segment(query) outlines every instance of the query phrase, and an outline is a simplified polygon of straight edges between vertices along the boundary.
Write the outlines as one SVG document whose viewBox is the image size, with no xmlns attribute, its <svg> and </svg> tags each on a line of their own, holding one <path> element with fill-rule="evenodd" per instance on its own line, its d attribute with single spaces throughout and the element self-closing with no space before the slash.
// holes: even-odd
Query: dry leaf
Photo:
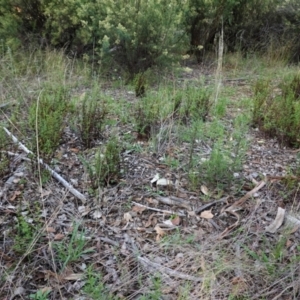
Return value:
<svg viewBox="0 0 300 300">
<path fill-rule="evenodd" d="M 156 199 L 152 198 L 146 198 L 145 200 L 151 204 L 158 205 L 159 203 L 160 202 Z"/>
<path fill-rule="evenodd" d="M 159 178 L 159 174 L 157 173 L 151 181 L 151 184 L 155 183 Z"/>
<path fill-rule="evenodd" d="M 173 225 L 178 226 L 180 224 L 181 220 L 179 216 L 177 216 L 171 220 Z"/>
<path fill-rule="evenodd" d="M 205 185 L 202 185 L 201 187 L 201 191 L 204 195 L 208 195 L 209 194 L 208 189 Z"/>
<path fill-rule="evenodd" d="M 16 288 L 14 291 L 13 296 L 15 296 L 9 299 L 13 299 L 16 295 L 17 296 L 21 295 L 25 293 L 25 289 L 24 288 L 20 286 L 21 287 Z"/>
<path fill-rule="evenodd" d="M 69 274 L 62 279 L 73 281 L 76 281 L 81 279 L 86 275 L 83 273 L 76 273 L 78 274 L 72 273 L 74 274 Z"/>
<path fill-rule="evenodd" d="M 196 215 L 197 214 L 193 211 L 187 211 L 188 215 L 192 217 L 195 217 Z"/>
<path fill-rule="evenodd" d="M 158 225 L 156 225 L 155 228 L 154 228 L 157 234 L 157 235 L 161 237 L 165 235 L 167 233 Z"/>
<path fill-rule="evenodd" d="M 92 215 L 92 216 L 94 219 L 98 219 L 102 217 L 102 212 L 99 210 L 95 210 Z"/>
<path fill-rule="evenodd" d="M 54 236 L 54 240 L 61 240 L 66 236 L 63 234 L 59 233 Z"/>
<path fill-rule="evenodd" d="M 169 180 L 165 178 L 160 178 L 162 179 L 157 180 L 156 184 L 162 186 L 167 186 L 172 185 L 172 181 Z"/>
<path fill-rule="evenodd" d="M 50 233 L 54 233 L 56 230 L 52 227 L 46 227 L 46 232 Z"/>
<path fill-rule="evenodd" d="M 207 219 L 210 219 L 214 217 L 214 216 L 211 212 L 211 210 L 207 210 L 202 212 L 201 211 L 200 217 Z"/>
<path fill-rule="evenodd" d="M 172 224 L 172 220 L 169 219 L 169 220 L 162 221 L 164 222 L 162 223 L 169 227 L 174 227 L 173 222 Z"/>
<path fill-rule="evenodd" d="M 136 205 L 132 207 L 132 211 L 133 211 L 140 214 L 144 211 L 146 210 L 146 208 L 142 206 Z"/>
<path fill-rule="evenodd" d="M 90 208 L 85 206 L 80 206 L 79 205 L 78 210 L 81 215 L 81 216 L 85 216 L 90 212 Z"/>
<path fill-rule="evenodd" d="M 127 222 L 132 222 L 133 220 L 133 219 L 130 213 L 128 212 L 124 214 L 124 218 L 126 221 Z"/>
<path fill-rule="evenodd" d="M 287 240 L 286 243 L 286 247 L 289 248 L 292 246 L 293 242 L 291 240 Z"/>
<path fill-rule="evenodd" d="M 265 229 L 267 232 L 274 233 L 276 232 L 278 228 L 280 228 L 283 222 L 285 213 L 285 209 L 278 207 L 277 214 L 275 220 L 268 226 Z"/>
<path fill-rule="evenodd" d="M 8 200 L 10 201 L 14 201 L 17 197 L 18 196 L 21 194 L 21 191 L 16 191 L 12 194 L 14 195 Z"/>
<path fill-rule="evenodd" d="M 147 228 L 148 227 L 156 225 L 157 221 L 157 218 L 155 217 L 155 213 L 154 213 L 150 215 L 147 222 L 146 222 L 144 226 Z"/>
<path fill-rule="evenodd" d="M 44 197 L 48 196 L 53 193 L 51 192 L 53 191 L 43 189 L 41 191 L 40 189 L 41 196 Z"/>
</svg>

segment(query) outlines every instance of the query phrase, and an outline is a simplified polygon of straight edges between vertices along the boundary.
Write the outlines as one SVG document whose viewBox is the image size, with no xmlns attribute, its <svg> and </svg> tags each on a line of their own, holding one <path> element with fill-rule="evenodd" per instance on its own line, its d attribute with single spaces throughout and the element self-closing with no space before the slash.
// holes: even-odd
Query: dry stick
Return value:
<svg viewBox="0 0 300 300">
<path fill-rule="evenodd" d="M 50 167 L 50 166 L 45 163 L 44 163 L 42 159 L 38 159 L 38 162 L 45 167 L 45 169 L 49 171 L 54 178 L 56 179 L 65 187 L 75 196 L 83 202 L 85 203 L 86 201 L 86 197 L 78 191 L 70 184 L 58 174 L 53 170 Z M 22 150 L 28 154 L 34 154 L 29 149 L 20 142 L 19 142 L 17 138 L 4 127 L 2 128 L 6 131 L 7 135 L 11 137 L 14 143 L 18 144 L 18 145 Z"/>
<path fill-rule="evenodd" d="M 266 182 L 267 181 L 262 180 L 257 186 L 247 193 L 240 199 L 232 204 L 231 206 L 226 209 L 226 211 L 230 211 L 234 210 L 239 206 L 240 206 L 246 202 L 252 195 L 258 191 L 263 187 L 265 186 Z"/>
<path fill-rule="evenodd" d="M 295 281 L 293 282 L 279 293 L 279 294 L 275 296 L 272 300 L 276 300 L 281 298 L 281 297 L 288 289 L 292 288 L 296 285 Z M 299 284 L 299 281 L 296 283 Z"/>
<path fill-rule="evenodd" d="M 240 216 L 234 211 L 238 209 L 238 207 L 245 203 L 247 199 L 248 199 L 255 193 L 263 187 L 266 183 L 266 181 L 261 181 L 256 187 L 247 193 L 241 198 L 230 206 L 224 209 L 223 212 L 227 212 L 234 215 L 237 219 L 237 221 L 233 224 L 226 228 L 221 234 L 219 238 L 223 238 L 229 234 L 229 232 L 230 232 L 239 225 L 240 221 Z"/>
<path fill-rule="evenodd" d="M 175 214 L 179 216 L 185 216 L 185 214 L 177 212 L 175 212 L 164 210 L 154 208 L 150 207 L 147 206 L 136 202 L 132 201 L 132 203 L 138 206 L 143 207 L 147 209 L 163 213 L 168 214 Z"/>
<path fill-rule="evenodd" d="M 208 203 L 204 205 L 203 205 L 199 208 L 195 210 L 195 213 L 198 214 L 205 210 L 206 210 L 212 206 L 218 204 L 218 203 L 222 203 L 227 201 L 228 197 L 224 197 L 218 200 L 216 200 L 210 203 Z"/>
<path fill-rule="evenodd" d="M 133 251 L 134 251 L 138 261 L 146 268 L 150 271 L 151 271 L 151 269 L 158 271 L 164 275 L 168 274 L 167 275 L 183 279 L 188 280 L 199 282 L 203 281 L 203 279 L 199 277 L 192 276 L 181 272 L 176 271 L 170 268 L 162 266 L 162 265 L 151 261 L 147 258 L 144 256 L 145 257 L 140 257 L 138 249 L 133 240 L 128 234 L 125 234 L 125 241 L 131 244 L 131 247 Z"/>
<path fill-rule="evenodd" d="M 215 100 L 215 104 L 216 106 L 217 102 L 220 90 L 222 83 L 222 65 L 223 61 L 224 43 L 224 35 L 223 24 L 223 20 L 222 18 L 222 22 L 221 33 L 219 39 L 218 58 L 218 62 L 216 72 L 216 87 Z"/>
<path fill-rule="evenodd" d="M 137 258 L 138 260 L 143 266 L 148 268 L 149 270 L 149 267 L 155 270 L 160 272 L 160 273 L 169 275 L 174 277 L 192 281 L 201 282 L 202 280 L 202 278 L 193 276 L 176 271 L 167 267 L 165 267 L 160 264 L 150 261 L 148 258 L 139 256 Z"/>
<path fill-rule="evenodd" d="M 174 205 L 188 209 L 188 210 L 192 210 L 189 202 L 177 197 L 173 196 L 167 197 L 157 196 L 156 199 L 160 202 L 170 205 Z"/>
</svg>

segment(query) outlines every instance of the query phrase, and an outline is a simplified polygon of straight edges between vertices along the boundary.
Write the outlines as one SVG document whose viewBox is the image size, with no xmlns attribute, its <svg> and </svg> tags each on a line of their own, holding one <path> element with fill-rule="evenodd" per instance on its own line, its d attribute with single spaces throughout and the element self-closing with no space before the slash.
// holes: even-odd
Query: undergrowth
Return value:
<svg viewBox="0 0 300 300">
<path fill-rule="evenodd" d="M 165 279 L 178 280 L 158 272 L 140 271 L 137 255 L 152 255 L 160 266 L 176 260 L 175 272 L 187 266 L 191 276 L 200 276 L 203 280 L 198 283 L 182 280 L 178 291 L 178 299 L 190 299 L 196 295 L 194 299 L 209 299 L 213 294 L 216 299 L 252 299 L 252 292 L 281 280 L 279 288 L 294 280 L 299 262 L 299 245 L 290 250 L 287 246 L 294 237 L 283 232 L 283 237 L 274 235 L 273 240 L 266 234 L 252 234 L 253 219 L 246 217 L 228 239 L 218 240 L 214 233 L 220 233 L 221 228 L 215 228 L 233 220 L 228 217 L 218 225 L 188 213 L 174 230 L 167 231 L 161 242 L 152 241 L 154 230 L 151 226 L 166 215 L 157 211 L 144 222 L 138 220 L 146 211 L 127 214 L 132 200 L 147 201 L 147 205 L 159 209 L 156 196 L 169 197 L 175 195 L 198 202 L 211 200 L 212 196 L 240 194 L 239 185 L 243 178 L 241 174 L 249 142 L 247 135 L 251 121 L 261 129 L 294 146 L 299 146 L 300 100 L 300 77 L 296 75 L 285 78 L 278 84 L 268 80 L 256 82 L 251 117 L 249 113 L 249 98 L 232 101 L 234 88 L 220 90 L 220 98 L 212 100 L 213 85 L 197 78 L 190 85 L 174 77 L 168 82 L 151 82 L 139 73 L 133 84 L 125 87 L 123 78 L 110 96 L 104 84 L 95 85 L 104 78 L 84 65 L 84 60 L 79 65 L 57 53 L 38 53 L 31 54 L 28 65 L 24 58 L 6 57 L 2 64 L 7 70 L 7 74 L 2 76 L 5 98 L 18 104 L 5 112 L 1 111 L 1 117 L 23 142 L 49 162 L 59 172 L 90 197 L 88 203 L 79 203 L 68 195 L 63 198 L 58 187 L 42 180 L 47 189 L 43 190 L 36 183 L 36 178 L 26 173 L 26 184 L 19 183 L 16 196 L 5 199 L 4 221 L 0 226 L 12 233 L 7 243 L 7 235 L 1 242 L 1 251 L 9 253 L 4 262 L 6 286 L 2 289 L 13 296 L 15 290 L 11 279 L 19 276 L 18 281 L 26 287 L 27 280 L 38 278 L 27 296 L 31 299 L 43 299 L 58 297 L 59 293 L 73 296 L 77 293 L 91 299 L 115 299 L 130 296 L 140 299 L 161 299 L 169 288 Z M 16 162 L 10 158 L 12 148 L 5 133 L 0 130 L 0 174 L 3 185 L 15 170 Z M 150 165 L 151 172 L 161 172 L 177 184 L 175 189 L 161 189 L 155 193 L 148 186 L 152 174 L 146 172 L 141 161 Z M 132 245 L 126 241 L 119 247 L 113 239 L 120 239 L 139 230 L 136 242 L 142 247 L 134 255 L 130 255 Z M 39 191 L 37 200 L 42 205 L 26 210 L 35 190 Z M 293 189 L 298 186 L 293 173 L 284 184 Z M 15 90 L 13 82 L 22 75 L 24 79 Z M 11 257 L 16 260 L 16 269 L 11 273 Z M 144 191 L 145 185 L 150 191 L 140 199 L 139 191 Z M 203 185 L 209 192 L 204 198 L 200 192 Z M 75 275 L 76 279 L 69 282 L 63 276 Z M 96 202 L 101 196 L 104 201 L 95 210 Z M 234 75 L 238 72 L 240 61 L 234 64 Z M 104 242 L 103 237 L 108 230 L 111 236 Z M 42 289 L 41 285 L 51 285 L 52 290 Z M 123 155 L 127 160 L 129 172 L 123 163 Z M 253 242 L 253 235 L 259 236 L 260 240 Z M 23 260 L 17 257 L 31 253 Z M 66 290 L 80 286 L 75 292 Z M 40 79 L 38 83 L 31 79 L 36 76 Z M 114 85 L 105 78 L 107 86 Z M 71 233 L 66 230 L 72 224 Z M 135 187 L 132 194 L 127 191 Z M 65 152 L 59 153 L 60 146 Z M 135 178 L 131 182 L 129 174 Z"/>
<path fill-rule="evenodd" d="M 270 80 L 260 80 L 255 84 L 254 91 L 254 96 L 253 100 L 254 104 L 253 115 L 253 123 L 270 136 L 275 137 L 282 143 L 290 146 L 297 147 L 300 145 L 299 135 L 300 125 L 300 77 L 298 73 L 283 77 L 279 83 L 275 83 Z"/>
</svg>

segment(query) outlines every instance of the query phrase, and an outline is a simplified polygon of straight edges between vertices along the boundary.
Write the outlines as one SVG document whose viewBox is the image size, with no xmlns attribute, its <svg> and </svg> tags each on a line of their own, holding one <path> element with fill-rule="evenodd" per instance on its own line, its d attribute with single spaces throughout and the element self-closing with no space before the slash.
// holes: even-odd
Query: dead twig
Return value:
<svg viewBox="0 0 300 300">
<path fill-rule="evenodd" d="M 75 196 L 83 202 L 85 203 L 86 201 L 86 197 L 78 191 L 70 184 L 57 173 L 53 170 L 45 163 L 44 163 L 42 159 L 38 159 L 38 163 L 45 167 L 44 168 L 50 172 L 52 176 L 56 179 L 65 187 Z M 4 127 L 3 128 L 9 137 L 11 137 L 14 143 L 18 144 L 18 145 L 25 153 L 30 154 L 34 154 L 29 149 L 20 142 L 19 142 L 17 138 Z"/>
<path fill-rule="evenodd" d="M 170 205 L 174 205 L 185 208 L 191 211 L 192 209 L 190 203 L 180 198 L 173 196 L 169 197 L 165 197 L 159 196 L 155 198 L 160 202 Z"/>
<path fill-rule="evenodd" d="M 209 209 L 210 207 L 219 203 L 222 203 L 227 201 L 228 197 L 223 197 L 225 198 L 222 198 L 218 200 L 216 200 L 212 202 L 206 204 L 195 210 L 195 213 L 198 214 L 205 210 Z"/>
<path fill-rule="evenodd" d="M 145 205 L 132 201 L 132 203 L 138 206 L 143 207 L 150 210 L 160 212 L 166 214 L 175 214 L 179 216 L 183 216 L 181 217 L 185 216 L 185 214 L 178 212 L 163 210 L 151 207 L 149 207 Z"/>
<path fill-rule="evenodd" d="M 239 206 L 243 205 L 249 198 L 263 187 L 266 185 L 266 181 L 262 180 L 263 181 L 259 182 L 257 186 L 250 191 L 248 192 L 241 198 L 237 201 L 232 204 L 232 205 L 225 209 L 225 211 L 232 211 L 236 210 Z"/>
<path fill-rule="evenodd" d="M 240 221 L 240 215 L 233 211 L 229 211 L 225 210 L 229 213 L 233 215 L 237 218 L 237 221 L 233 224 L 228 227 L 220 234 L 219 238 L 221 239 L 228 235 L 229 233 L 239 225 Z"/>
<path fill-rule="evenodd" d="M 137 258 L 140 263 L 149 270 L 149 266 L 150 268 L 150 270 L 157 271 L 158 271 L 163 274 L 167 274 L 167 275 L 182 279 L 198 282 L 202 282 L 202 278 L 193 276 L 176 271 L 167 267 L 165 267 L 160 264 L 150 261 L 148 258 L 139 256 Z"/>
</svg>

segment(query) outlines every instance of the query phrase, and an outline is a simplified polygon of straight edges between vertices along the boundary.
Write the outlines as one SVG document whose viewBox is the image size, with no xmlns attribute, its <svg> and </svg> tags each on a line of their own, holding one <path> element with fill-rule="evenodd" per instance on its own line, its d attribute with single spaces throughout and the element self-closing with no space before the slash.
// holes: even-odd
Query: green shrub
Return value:
<svg viewBox="0 0 300 300">
<path fill-rule="evenodd" d="M 284 78 L 280 84 L 275 88 L 268 82 L 257 82 L 254 89 L 254 99 L 253 122 L 263 131 L 272 136 L 277 137 L 280 142 L 286 144 L 296 147 L 300 145 L 299 133 L 300 129 L 300 74 L 295 75 Z M 277 93 L 273 92 L 277 89 Z"/>
<path fill-rule="evenodd" d="M 86 94 L 83 101 L 78 118 L 74 118 L 76 123 L 75 126 L 79 133 L 81 140 L 85 147 L 89 148 L 93 146 L 95 140 L 101 137 L 102 135 L 103 126 L 105 121 L 106 116 L 108 112 L 103 101 L 99 101 L 95 96 L 94 92 L 92 95 Z M 78 115 L 78 112 L 75 113 Z"/>
<path fill-rule="evenodd" d="M 151 96 L 141 98 L 134 108 L 134 113 L 135 129 L 137 133 L 139 139 L 143 139 L 148 140 L 156 131 L 157 133 L 157 128 L 160 122 L 161 114 L 162 112 L 160 108 L 160 104 L 158 100 Z"/>
<path fill-rule="evenodd" d="M 253 41 L 258 42 L 263 28 L 267 31 L 266 25 L 264 26 L 267 15 L 273 16 L 279 2 L 278 0 L 268 0 L 264 1 L 252 0 L 232 0 L 228 1 L 220 0 L 213 0 L 209 1 L 203 0 L 191 0 L 189 3 L 189 9 L 186 11 L 185 20 L 186 29 L 190 38 L 190 52 L 196 54 L 197 60 L 202 61 L 205 51 L 209 51 L 214 48 L 219 32 L 223 25 L 226 46 L 232 51 L 237 48 L 248 49 L 253 46 Z"/>
<path fill-rule="evenodd" d="M 32 104 L 29 109 L 29 124 L 34 136 L 33 145 L 33 149 L 36 154 L 39 151 L 43 158 L 49 161 L 52 157 L 58 146 L 61 140 L 65 125 L 65 118 L 69 110 L 69 93 L 62 87 L 46 87 L 41 92 L 38 98 L 38 101 Z"/>
<path fill-rule="evenodd" d="M 90 180 L 91 188 L 96 189 L 104 185 L 118 182 L 121 175 L 121 156 L 120 158 L 121 151 L 121 147 L 119 143 L 116 138 L 111 138 L 107 143 L 105 149 L 99 149 L 95 154 L 93 158 L 85 157 L 81 157 L 81 160 L 86 170 Z"/>
<path fill-rule="evenodd" d="M 0 35 L 2 44 L 0 50 L 2 54 L 6 52 L 6 46 L 14 50 L 20 46 L 30 43 L 37 42 L 42 43 L 43 32 L 46 19 L 44 15 L 43 1 L 35 0 L 0 0 Z"/>
<path fill-rule="evenodd" d="M 208 88 L 200 87 L 188 86 L 176 93 L 174 100 L 174 112 L 178 112 L 180 120 L 185 124 L 189 120 L 196 120 L 194 121 L 200 120 L 205 121 L 210 111 L 211 105 L 211 92 Z"/>
<path fill-rule="evenodd" d="M 179 0 L 162 1 L 158 0 L 148 1 L 142 1 L 88 0 L 53 0 L 48 3 L 45 10 L 47 18 L 47 30 L 53 45 L 69 45 L 79 54 L 85 52 L 98 57 L 101 64 L 106 61 L 112 59 L 122 66 L 131 73 L 137 73 L 146 69 L 155 64 L 161 63 L 173 58 L 174 53 L 178 53 L 178 47 L 183 45 L 181 25 L 182 17 L 181 9 L 183 5 Z"/>
</svg>

